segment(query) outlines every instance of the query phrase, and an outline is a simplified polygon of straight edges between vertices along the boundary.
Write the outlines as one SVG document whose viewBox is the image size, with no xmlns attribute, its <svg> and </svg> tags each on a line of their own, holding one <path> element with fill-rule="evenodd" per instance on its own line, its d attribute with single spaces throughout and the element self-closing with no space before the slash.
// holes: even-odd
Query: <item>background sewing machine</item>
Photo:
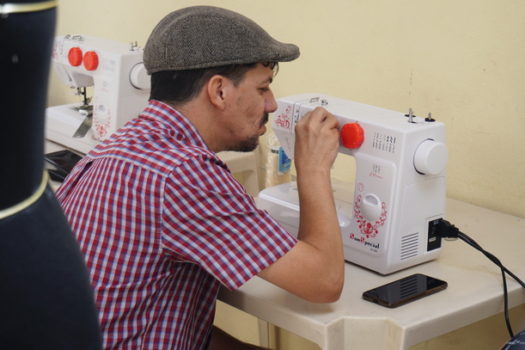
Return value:
<svg viewBox="0 0 525 350">
<path fill-rule="evenodd" d="M 444 125 L 430 117 L 424 118 L 414 116 L 411 111 L 407 114 L 396 112 L 333 97 L 316 94 L 302 94 L 278 100 L 278 109 L 275 113 L 272 127 L 288 156 L 293 158 L 294 136 L 294 127 L 303 115 L 318 106 L 324 107 L 337 117 L 340 128 L 341 144 L 338 152 L 354 156 L 357 164 L 354 190 L 336 185 L 334 189 L 346 260 L 382 274 L 388 274 L 436 258 L 441 251 L 441 239 L 433 233 L 433 224 L 445 215 L 445 200 L 446 194 L 445 171 L 448 155 L 445 139 Z M 258 206 L 267 210 L 292 233 L 297 233 L 299 213 L 298 195 L 295 183 L 288 183 L 265 189 L 258 194 Z"/>
<path fill-rule="evenodd" d="M 49 107 L 46 112 L 46 138 L 52 141 L 82 153 L 86 153 L 100 141 L 106 138 L 126 122 L 139 114 L 146 105 L 149 97 L 150 80 L 142 62 L 143 50 L 135 44 L 127 44 L 106 39 L 77 35 L 66 35 L 55 38 L 52 56 L 52 63 L 59 77 L 81 97 L 82 101 L 78 103 Z M 87 87 L 92 87 L 92 98 L 87 96 Z"/>
</svg>

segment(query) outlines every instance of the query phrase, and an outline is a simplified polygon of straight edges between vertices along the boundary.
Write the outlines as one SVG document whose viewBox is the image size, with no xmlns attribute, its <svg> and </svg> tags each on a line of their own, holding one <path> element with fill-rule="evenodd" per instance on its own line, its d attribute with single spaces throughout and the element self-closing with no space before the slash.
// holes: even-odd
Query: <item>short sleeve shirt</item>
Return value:
<svg viewBox="0 0 525 350">
<path fill-rule="evenodd" d="M 288 252 L 296 243 L 296 239 L 290 235 L 265 212 L 257 208 L 253 199 L 233 177 L 225 163 L 208 148 L 194 126 L 181 114 L 166 104 L 152 100 L 141 115 L 128 123 L 110 138 L 100 144 L 77 164 L 58 191 L 57 195 L 84 255 L 94 289 L 104 341 L 104 349 L 205 349 L 214 315 L 216 297 L 220 285 L 234 290 Z"/>
</svg>

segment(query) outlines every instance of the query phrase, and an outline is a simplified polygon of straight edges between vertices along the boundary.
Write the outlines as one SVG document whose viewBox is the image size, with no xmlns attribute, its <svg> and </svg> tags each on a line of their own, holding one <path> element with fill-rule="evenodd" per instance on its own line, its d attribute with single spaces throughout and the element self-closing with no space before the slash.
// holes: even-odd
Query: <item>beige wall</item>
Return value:
<svg viewBox="0 0 525 350">
<path fill-rule="evenodd" d="M 67 0 L 60 2 L 57 34 L 78 33 L 105 37 L 122 41 L 136 41 L 143 46 L 153 26 L 169 11 L 189 5 L 200 4 L 218 5 L 238 11 L 254 19 L 280 40 L 297 43 L 303 53 L 297 61 L 283 64 L 274 85 L 276 97 L 305 92 L 319 92 L 404 112 L 411 106 L 419 116 L 431 112 L 435 118 L 446 123 L 450 158 L 448 176 L 448 195 L 468 202 L 525 217 L 525 19 L 525 0 L 329 0 L 325 1 L 303 0 L 250 0 L 192 1 Z M 354 172 L 352 159 L 342 155 L 334 168 L 334 176 L 341 180 L 351 180 Z M 51 82 L 49 104 L 62 104 L 72 99 L 62 84 L 53 78 Z"/>
<path fill-rule="evenodd" d="M 438 119 L 446 123 L 450 157 L 448 183 L 448 195 L 479 205 L 525 217 L 525 85 L 525 2 L 521 0 L 423 0 L 355 0 L 303 1 L 259 0 L 185 1 L 154 0 L 149 2 L 121 0 L 103 1 L 68 0 L 60 2 L 57 34 L 79 33 L 101 36 L 123 41 L 137 41 L 143 46 L 153 26 L 169 11 L 192 4 L 207 4 L 223 6 L 240 12 L 254 19 L 280 40 L 294 42 L 300 46 L 302 54 L 298 61 L 283 64 L 274 86 L 276 97 L 304 92 L 320 92 L 404 112 L 411 106 L 418 115 L 426 115 L 429 111 Z M 333 174 L 341 180 L 353 179 L 353 160 L 341 155 Z M 54 80 L 50 92 L 50 104 L 64 103 L 65 88 Z"/>
</svg>

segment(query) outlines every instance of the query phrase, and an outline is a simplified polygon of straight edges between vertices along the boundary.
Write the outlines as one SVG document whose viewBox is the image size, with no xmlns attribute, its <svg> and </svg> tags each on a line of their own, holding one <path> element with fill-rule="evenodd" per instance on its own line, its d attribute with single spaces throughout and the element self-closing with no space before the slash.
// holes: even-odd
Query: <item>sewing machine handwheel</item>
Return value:
<svg viewBox="0 0 525 350">
<path fill-rule="evenodd" d="M 150 78 L 144 66 L 143 62 L 135 64 L 132 68 L 130 72 L 130 82 L 133 87 L 140 90 L 150 90 Z"/>
<path fill-rule="evenodd" d="M 448 159 L 448 151 L 446 145 L 440 142 L 435 141 L 431 139 L 427 139 L 420 144 L 416 150 L 414 156 L 414 166 L 417 172 L 426 175 L 436 175 L 442 173 L 445 169 Z"/>
</svg>

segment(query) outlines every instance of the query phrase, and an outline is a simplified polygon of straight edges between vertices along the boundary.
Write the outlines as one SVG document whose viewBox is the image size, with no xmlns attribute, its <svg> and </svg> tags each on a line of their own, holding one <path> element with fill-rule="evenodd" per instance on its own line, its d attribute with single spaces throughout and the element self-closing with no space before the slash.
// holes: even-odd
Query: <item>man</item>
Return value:
<svg viewBox="0 0 525 350">
<path fill-rule="evenodd" d="M 270 88 L 278 62 L 291 61 L 300 55 L 295 45 L 278 42 L 251 20 L 234 12 L 214 7 L 199 6 L 182 9 L 168 14 L 153 30 L 145 47 L 144 63 L 152 79 L 151 101 L 144 112 L 90 152 L 73 170 L 57 193 L 84 253 L 95 291 L 106 349 L 203 349 L 234 348 L 222 331 L 211 331 L 217 293 L 220 285 L 234 290 L 256 275 L 298 296 L 314 302 L 333 302 L 339 297 L 343 283 L 343 259 L 341 238 L 330 185 L 330 172 L 338 147 L 338 125 L 334 116 L 320 107 L 303 119 L 296 128 L 297 135 L 295 161 L 301 208 L 301 217 L 298 240 L 291 236 L 265 212 L 257 209 L 253 200 L 233 177 L 216 153 L 225 150 L 252 151 L 257 145 L 257 140 L 265 131 L 269 113 L 276 110 L 276 102 Z"/>
</svg>

